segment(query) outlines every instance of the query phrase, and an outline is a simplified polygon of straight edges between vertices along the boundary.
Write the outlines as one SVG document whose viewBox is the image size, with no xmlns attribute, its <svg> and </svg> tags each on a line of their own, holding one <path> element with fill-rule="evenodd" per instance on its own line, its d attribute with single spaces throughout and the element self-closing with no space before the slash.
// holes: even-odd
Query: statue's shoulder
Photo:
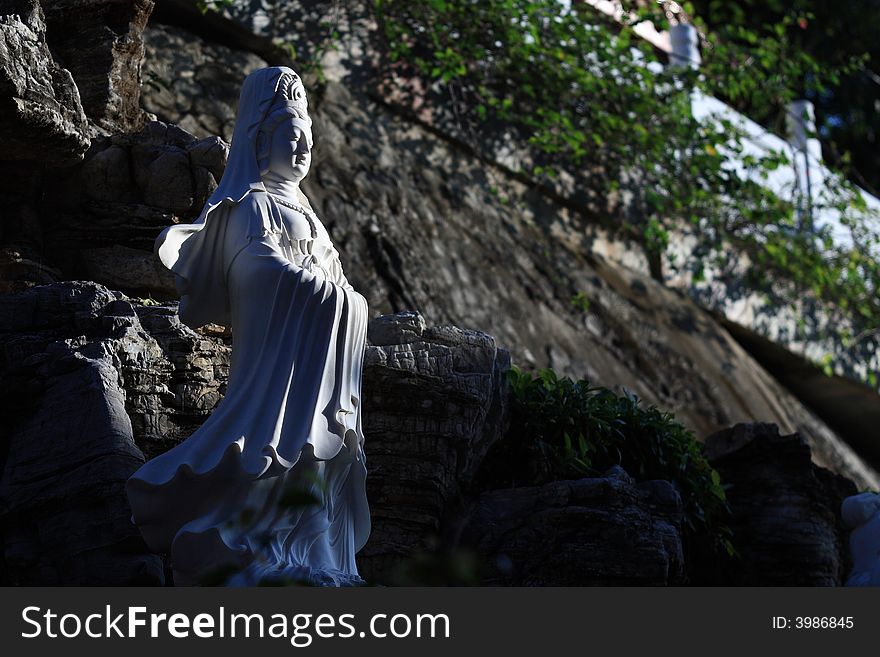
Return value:
<svg viewBox="0 0 880 657">
<path fill-rule="evenodd" d="M 230 214 L 234 216 L 271 213 L 272 205 L 269 194 L 263 191 L 255 190 L 248 193 L 238 202 L 227 201 Z"/>
<path fill-rule="evenodd" d="M 227 199 L 222 205 L 221 212 L 226 215 L 226 221 L 244 226 L 255 224 L 275 223 L 272 219 L 277 212 L 273 205 L 269 196 L 266 192 L 254 190 L 250 192 L 237 202 Z"/>
<path fill-rule="evenodd" d="M 227 218 L 226 223 L 235 227 L 234 233 L 247 237 L 262 236 L 268 234 L 281 232 L 281 217 L 277 207 L 268 193 L 258 190 L 253 190 L 236 203 L 230 201 L 226 203 Z"/>
</svg>

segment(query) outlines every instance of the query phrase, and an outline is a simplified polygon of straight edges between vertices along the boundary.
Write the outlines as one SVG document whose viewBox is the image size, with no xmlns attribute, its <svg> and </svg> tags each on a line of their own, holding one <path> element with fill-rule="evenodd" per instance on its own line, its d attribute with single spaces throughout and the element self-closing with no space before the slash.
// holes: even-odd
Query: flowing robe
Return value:
<svg viewBox="0 0 880 657">
<path fill-rule="evenodd" d="M 181 293 L 180 320 L 195 328 L 211 321 L 231 326 L 233 337 L 232 365 L 226 395 L 205 423 L 183 443 L 143 465 L 126 484 L 134 518 L 151 550 L 170 554 L 177 583 L 197 583 L 212 570 L 229 564 L 240 571 L 232 583 L 252 584 L 266 575 L 334 585 L 360 583 L 354 555 L 365 543 L 371 527 L 366 497 L 360 387 L 367 318 L 367 301 L 345 281 L 336 251 L 319 221 L 317 238 L 292 234 L 276 201 L 264 191 L 253 189 L 237 202 L 227 199 L 212 210 L 202 223 L 170 227 L 157 241 L 158 256 L 176 274 Z M 304 504 L 310 495 L 319 503 Z"/>
</svg>

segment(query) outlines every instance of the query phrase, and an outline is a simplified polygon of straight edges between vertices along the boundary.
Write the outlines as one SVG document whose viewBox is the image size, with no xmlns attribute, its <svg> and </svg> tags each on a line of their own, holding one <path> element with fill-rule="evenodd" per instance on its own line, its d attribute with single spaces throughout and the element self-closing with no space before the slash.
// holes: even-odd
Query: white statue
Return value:
<svg viewBox="0 0 880 657">
<path fill-rule="evenodd" d="M 239 573 L 226 583 L 246 586 L 267 578 L 336 586 L 361 584 L 354 555 L 365 543 L 371 528 L 366 497 L 360 386 L 368 311 L 365 299 L 348 284 L 330 237 L 298 186 L 310 167 L 312 140 L 311 126 L 302 79 L 288 67 L 255 70 L 244 83 L 226 172 L 195 223 L 168 227 L 157 240 L 156 249 L 161 261 L 175 274 L 181 295 L 180 319 L 193 328 L 212 322 L 233 328 L 232 366 L 226 396 L 201 428 L 178 446 L 143 465 L 126 484 L 134 519 L 151 550 L 170 555 L 176 584 L 198 584 L 209 573 L 230 565 Z M 321 503 L 304 504 L 311 495 Z"/>
<path fill-rule="evenodd" d="M 880 494 L 866 492 L 846 498 L 842 504 L 841 512 L 844 525 L 851 531 L 849 541 L 853 564 L 852 572 L 846 583 L 847 586 L 880 586 Z"/>
</svg>

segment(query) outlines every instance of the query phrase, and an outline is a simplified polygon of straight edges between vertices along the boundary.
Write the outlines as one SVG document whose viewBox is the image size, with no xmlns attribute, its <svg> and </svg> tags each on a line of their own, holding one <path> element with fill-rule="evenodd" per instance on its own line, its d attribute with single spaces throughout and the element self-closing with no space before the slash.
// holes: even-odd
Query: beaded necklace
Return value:
<svg viewBox="0 0 880 657">
<path fill-rule="evenodd" d="M 292 202 L 282 197 L 270 192 L 270 194 L 274 200 L 284 206 L 302 214 L 303 214 L 309 223 L 311 233 L 311 237 L 313 240 L 317 238 L 317 229 L 310 213 L 302 206 Z"/>
</svg>

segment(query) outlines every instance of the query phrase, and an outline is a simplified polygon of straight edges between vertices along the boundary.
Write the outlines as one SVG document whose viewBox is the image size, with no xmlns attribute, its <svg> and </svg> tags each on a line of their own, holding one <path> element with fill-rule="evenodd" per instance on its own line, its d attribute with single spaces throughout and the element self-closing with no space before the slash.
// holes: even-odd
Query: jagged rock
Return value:
<svg viewBox="0 0 880 657">
<path fill-rule="evenodd" d="M 69 71 L 56 64 L 46 43 L 46 28 L 41 8 L 37 0 L 1 0 L 0 5 L 0 160 L 38 162 L 41 166 L 70 164 L 79 160 L 88 147 L 88 126 L 78 91 Z"/>
<path fill-rule="evenodd" d="M 192 169 L 205 167 L 191 163 L 189 148 L 195 148 L 200 162 L 205 160 L 205 153 L 216 147 L 217 139 L 207 140 L 207 144 L 201 145 L 194 136 L 176 126 L 171 126 L 158 122 L 149 122 L 140 132 L 119 134 L 112 137 L 95 140 L 82 165 L 73 173 L 73 178 L 84 193 L 84 200 L 104 204 L 135 203 L 164 211 L 179 217 L 190 218 L 197 214 L 208 193 L 208 189 L 195 189 Z M 194 196 L 199 196 L 202 202 L 194 208 Z M 219 165 L 220 171 L 226 164 L 224 160 Z"/>
<path fill-rule="evenodd" d="M 424 318 L 418 312 L 402 312 L 392 315 L 386 315 L 375 318 L 368 324 L 368 339 L 371 345 L 384 346 L 419 341 L 427 328 Z"/>
<path fill-rule="evenodd" d="M 411 312 L 371 321 L 368 336 L 381 344 L 367 347 L 364 364 L 364 429 L 367 443 L 368 491 L 373 521 L 373 535 L 357 559 L 363 575 L 367 580 L 386 581 L 402 558 L 427 547 L 444 532 L 444 516 L 454 511 L 463 487 L 467 487 L 488 448 L 503 434 L 506 412 L 508 355 L 488 334 L 451 327 L 426 327 L 423 317 Z"/>
<path fill-rule="evenodd" d="M 195 219 L 222 174 L 228 154 L 228 144 L 215 137 L 199 140 L 181 128 L 154 121 L 147 123 L 141 131 L 95 139 L 82 164 L 55 179 L 48 187 L 42 210 L 45 221 L 45 247 L 52 263 L 69 277 L 86 278 L 130 293 L 170 298 L 176 296 L 173 279 L 153 255 L 154 239 L 169 224 Z"/>
<path fill-rule="evenodd" d="M 726 493 L 732 512 L 733 543 L 741 558 L 727 562 L 711 583 L 758 586 L 835 586 L 845 581 L 849 568 L 847 534 L 840 517 L 840 509 L 843 499 L 856 492 L 855 484 L 811 462 L 810 448 L 799 434 L 781 436 L 775 424 L 740 424 L 710 436 L 706 442 L 707 455 L 729 488 Z"/>
<path fill-rule="evenodd" d="M 546 586 L 599 585 L 667 585 L 680 583 L 685 572 L 681 535 L 682 507 L 679 495 L 668 481 L 652 481 L 638 484 L 617 466 L 602 477 L 553 482 L 539 487 L 524 487 L 486 492 L 477 499 L 462 535 L 463 542 L 474 546 L 488 566 L 482 582 L 487 585 Z"/>
<path fill-rule="evenodd" d="M 141 64 L 144 53 L 142 33 L 154 5 L 153 0 L 43 0 L 43 8 L 45 12 L 49 43 L 52 49 L 72 74 L 78 88 L 85 112 L 91 121 L 110 133 L 138 130 L 146 119 L 140 106 Z"/>
<path fill-rule="evenodd" d="M 4 403 L 1 453 L 6 455 L 0 487 L 0 521 L 8 584 L 160 584 L 163 580 L 163 563 L 158 556 L 149 554 L 131 520 L 123 483 L 145 460 L 175 445 L 195 430 L 221 399 L 228 376 L 230 348 L 221 338 L 201 336 L 179 322 L 175 306 L 136 303 L 95 283 L 74 282 L 36 287 L 22 294 L 0 297 L 0 378 Z"/>
<path fill-rule="evenodd" d="M 176 304 L 162 305 L 137 305 L 136 309 L 143 327 L 161 347 L 162 358 L 139 380 L 130 379 L 126 387 L 129 397 L 127 408 L 132 419 L 136 441 L 149 459 L 181 442 L 200 426 L 223 397 L 228 379 L 231 354 L 228 338 L 196 332 L 180 322 Z"/>
<path fill-rule="evenodd" d="M 4 410 L 2 414 L 2 478 L 0 482 L 0 521 L 6 584 L 41 585 L 162 584 L 163 568 L 160 557 L 148 554 L 137 529 L 130 522 L 130 512 L 124 492 L 124 482 L 145 459 L 134 442 L 131 423 L 126 411 L 125 377 L 133 377 L 161 354 L 156 342 L 142 331 L 131 306 L 122 297 L 94 284 L 75 283 L 37 287 L 23 294 L 0 297 L 0 364 Z"/>
</svg>

